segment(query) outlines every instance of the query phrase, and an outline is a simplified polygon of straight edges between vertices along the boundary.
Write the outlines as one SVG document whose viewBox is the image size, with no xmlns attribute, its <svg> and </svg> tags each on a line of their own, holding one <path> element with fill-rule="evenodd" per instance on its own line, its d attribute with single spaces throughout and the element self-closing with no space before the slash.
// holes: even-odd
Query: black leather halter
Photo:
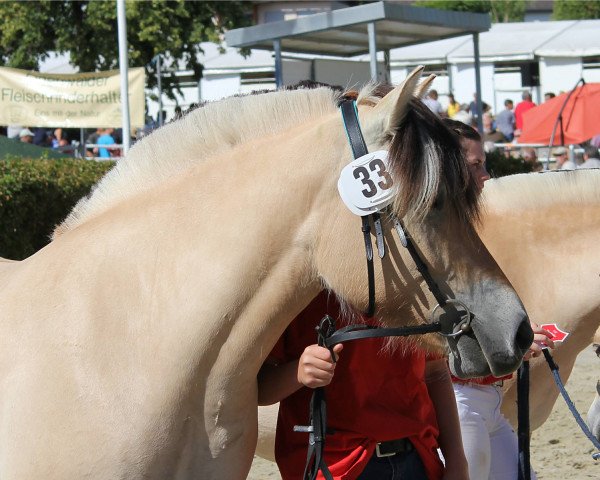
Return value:
<svg viewBox="0 0 600 480">
<path fill-rule="evenodd" d="M 318 344 L 327 347 L 330 351 L 334 362 L 336 361 L 333 351 L 335 345 L 343 342 L 367 338 L 377 338 L 393 336 L 406 336 L 436 333 L 449 337 L 457 337 L 470 330 L 472 314 L 464 304 L 443 294 L 431 275 L 427 266 L 420 256 L 407 231 L 398 218 L 392 213 L 387 211 L 402 244 L 410 254 L 417 268 L 437 302 L 430 315 L 435 320 L 426 324 L 396 328 L 385 328 L 362 325 L 352 325 L 336 330 L 334 319 L 327 315 L 321 321 L 317 328 Z M 314 389 L 310 405 L 310 426 L 295 426 L 293 431 L 309 433 L 309 445 L 307 455 L 307 460 L 303 480 L 315 480 L 320 469 L 326 480 L 332 480 L 332 476 L 326 464 L 323 454 L 327 433 L 333 433 L 327 429 L 327 410 L 324 386 Z M 372 219 L 375 230 L 379 257 L 383 259 L 386 254 L 384 236 L 380 214 L 376 212 L 361 217 L 367 264 L 369 301 L 366 315 L 371 318 L 375 312 L 375 282 L 370 220 Z M 368 151 L 361 131 L 355 101 L 346 99 L 339 105 L 354 159 L 367 155 Z M 435 316 L 439 309 L 444 310 L 436 321 Z"/>
<path fill-rule="evenodd" d="M 384 211 L 391 221 L 403 247 L 407 249 L 417 268 L 435 299 L 437 303 L 430 316 L 435 320 L 435 315 L 440 308 L 445 311 L 444 319 L 440 323 L 438 332 L 445 336 L 457 336 L 465 332 L 470 328 L 471 312 L 463 303 L 444 295 L 430 273 L 426 264 L 421 258 L 408 232 L 400 220 L 389 210 Z M 372 219 L 376 235 L 378 252 L 381 259 L 385 258 L 385 242 L 381 215 L 377 212 L 361 217 L 363 234 L 367 261 L 368 289 L 369 298 L 367 311 L 365 313 L 368 317 L 372 317 L 375 311 L 375 284 L 370 219 Z M 354 158 L 358 158 L 367 154 L 368 150 L 361 131 L 355 102 L 351 100 L 344 100 L 340 105 L 342 116 Z M 395 333 L 398 329 L 385 329 Z M 458 309 L 464 310 L 459 314 Z M 430 324 L 437 324 L 437 320 Z"/>
</svg>

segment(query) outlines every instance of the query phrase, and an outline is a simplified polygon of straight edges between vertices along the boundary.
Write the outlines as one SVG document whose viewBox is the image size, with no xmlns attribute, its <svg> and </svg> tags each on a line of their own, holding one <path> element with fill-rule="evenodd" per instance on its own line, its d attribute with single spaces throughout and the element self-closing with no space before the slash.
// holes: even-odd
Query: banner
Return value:
<svg viewBox="0 0 600 480">
<path fill-rule="evenodd" d="M 119 70 L 104 72 L 73 74 L 47 74 L 4 67 L 0 67 L 0 125 L 20 125 L 28 127 L 65 127 L 90 128 L 106 127 L 122 128 L 120 80 Z M 142 127 L 144 123 L 144 115 L 145 99 L 144 95 L 145 77 L 143 68 L 132 68 L 128 70 L 130 122 L 132 127 Z"/>
</svg>

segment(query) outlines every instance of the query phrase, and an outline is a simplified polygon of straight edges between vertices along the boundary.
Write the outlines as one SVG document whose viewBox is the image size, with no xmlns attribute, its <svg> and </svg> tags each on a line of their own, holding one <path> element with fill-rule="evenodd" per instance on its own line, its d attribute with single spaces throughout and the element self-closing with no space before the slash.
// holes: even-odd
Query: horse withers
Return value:
<svg viewBox="0 0 600 480">
<path fill-rule="evenodd" d="M 337 105 L 340 96 L 328 88 L 319 88 L 228 99 L 197 110 L 142 139 L 71 213 L 50 244 L 25 261 L 4 264 L 0 272 L 0 476 L 3 480 L 107 478 L 146 479 L 244 479 L 249 469 L 257 437 L 256 376 L 262 363 L 293 317 L 323 288 L 328 288 L 354 310 L 365 310 L 369 298 L 360 220 L 343 206 L 336 187 L 339 173 L 352 157 Z M 358 96 L 358 112 L 368 149 L 390 151 L 390 173 L 397 189 L 392 211 L 404 220 L 421 255 L 444 294 L 465 304 L 473 312 L 472 330 L 451 344 L 451 367 L 461 376 L 507 373 L 517 367 L 532 335 L 520 300 L 472 228 L 478 212 L 475 188 L 470 184 L 458 143 L 442 123 L 414 97 L 420 73 L 420 69 L 382 99 L 367 87 Z M 383 219 L 388 254 L 375 265 L 376 314 L 386 326 L 426 323 L 435 304 L 409 256 L 392 235 L 392 221 Z M 423 348 L 440 350 L 440 342 L 430 336 L 422 341 Z"/>
</svg>

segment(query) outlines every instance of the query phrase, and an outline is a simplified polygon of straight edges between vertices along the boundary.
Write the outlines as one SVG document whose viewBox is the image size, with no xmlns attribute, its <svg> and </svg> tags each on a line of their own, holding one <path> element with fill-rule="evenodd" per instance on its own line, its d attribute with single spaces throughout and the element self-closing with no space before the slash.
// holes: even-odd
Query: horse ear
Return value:
<svg viewBox="0 0 600 480">
<path fill-rule="evenodd" d="M 418 81 L 424 68 L 422 65 L 413 70 L 403 82 L 391 91 L 377 103 L 372 113 L 375 117 L 375 122 L 383 127 L 381 133 L 385 136 L 393 136 L 395 129 L 403 119 L 409 99 L 413 98 Z"/>
<path fill-rule="evenodd" d="M 431 74 L 423 81 L 419 84 L 416 90 L 415 94 L 418 98 L 422 98 L 424 97 L 436 76 L 435 74 Z"/>
</svg>

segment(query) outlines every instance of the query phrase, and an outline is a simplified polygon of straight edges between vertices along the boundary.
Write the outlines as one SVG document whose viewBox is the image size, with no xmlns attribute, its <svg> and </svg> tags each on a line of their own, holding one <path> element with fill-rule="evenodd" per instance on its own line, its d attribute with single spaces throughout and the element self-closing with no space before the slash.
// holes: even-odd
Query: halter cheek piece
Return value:
<svg viewBox="0 0 600 480">
<path fill-rule="evenodd" d="M 420 273 L 437 302 L 430 315 L 430 323 L 421 325 L 398 328 L 384 328 L 365 325 L 352 325 L 336 330 L 334 319 L 327 315 L 321 321 L 317 329 L 318 345 L 328 347 L 335 363 L 333 348 L 336 344 L 359 339 L 418 335 L 435 332 L 447 337 L 457 337 L 469 331 L 472 314 L 465 304 L 442 293 L 415 247 L 408 232 L 399 219 L 390 211 L 386 210 L 403 247 L 407 249 Z M 332 476 L 323 457 L 326 433 L 334 433 L 327 428 L 326 400 L 324 387 L 315 388 L 310 403 L 310 426 L 295 426 L 293 431 L 309 433 L 309 444 L 303 480 L 315 480 L 320 469 L 326 480 L 331 480 Z M 379 211 L 361 216 L 367 264 L 368 284 L 368 307 L 365 315 L 372 317 L 375 312 L 375 281 L 370 219 L 372 219 L 375 230 L 377 248 L 379 257 L 383 259 L 386 253 L 384 235 L 381 218 Z M 343 98 L 340 108 L 349 142 L 355 159 L 369 154 L 361 131 L 355 101 Z"/>
</svg>

